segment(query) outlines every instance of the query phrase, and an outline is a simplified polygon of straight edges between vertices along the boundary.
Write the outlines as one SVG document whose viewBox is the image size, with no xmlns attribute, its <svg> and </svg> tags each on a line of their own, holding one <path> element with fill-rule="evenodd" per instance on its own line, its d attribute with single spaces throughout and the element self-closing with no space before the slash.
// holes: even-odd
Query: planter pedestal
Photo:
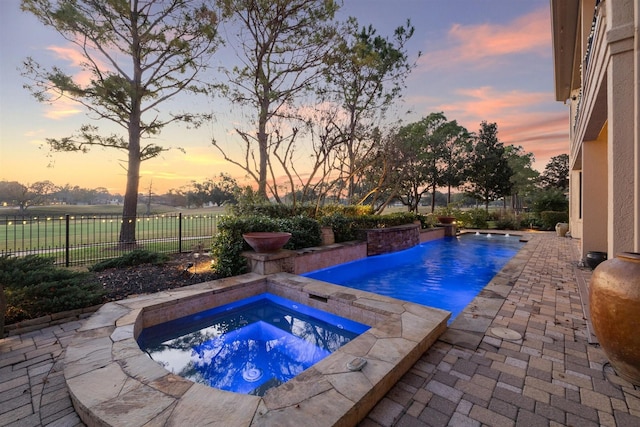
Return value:
<svg viewBox="0 0 640 427">
<path fill-rule="evenodd" d="M 444 228 L 446 237 L 455 237 L 457 234 L 457 229 L 456 224 L 439 224 L 438 227 L 440 227 Z"/>
<path fill-rule="evenodd" d="M 594 270 L 589 287 L 589 299 L 591 318 L 595 333 L 601 345 L 611 364 L 619 376 L 636 385 L 640 385 L 640 311 L 640 253 L 622 252 L 614 258 L 603 262 Z"/>
<path fill-rule="evenodd" d="M 242 253 L 242 256 L 247 259 L 248 271 L 263 275 L 275 274 L 276 273 L 285 272 L 295 274 L 295 264 L 296 252 L 283 249 L 275 253 L 259 253 L 252 251 L 246 251 Z"/>
</svg>

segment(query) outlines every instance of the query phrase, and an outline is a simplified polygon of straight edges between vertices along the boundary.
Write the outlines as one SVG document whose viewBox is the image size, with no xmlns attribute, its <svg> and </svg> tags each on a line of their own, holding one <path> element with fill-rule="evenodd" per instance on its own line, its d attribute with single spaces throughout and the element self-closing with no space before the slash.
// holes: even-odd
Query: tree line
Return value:
<svg viewBox="0 0 640 427">
<path fill-rule="evenodd" d="M 0 181 L 0 206 L 18 208 L 21 214 L 27 212 L 28 208 L 34 206 L 57 205 L 104 205 L 109 204 L 122 205 L 123 197 L 120 193 L 111 194 L 106 188 L 102 187 L 91 189 L 69 184 L 59 186 L 48 180 L 26 184 L 15 181 Z M 185 208 L 200 208 L 206 206 L 221 206 L 227 203 L 234 203 L 239 192 L 242 191 L 236 181 L 227 174 L 221 174 L 216 179 L 210 178 L 202 182 L 193 181 L 188 185 L 162 193 L 155 193 L 151 185 L 147 192 L 139 194 L 139 200 L 148 206 L 148 213 L 150 213 L 150 204 L 157 204 Z"/>
<path fill-rule="evenodd" d="M 213 137 L 212 147 L 255 182 L 257 198 L 282 203 L 322 203 L 327 200 L 371 204 L 381 209 L 396 198 L 414 211 L 424 195 L 430 193 L 434 207 L 436 188 L 463 189 L 485 203 L 510 195 L 516 207 L 524 187 L 534 181 L 530 166 L 532 158 L 518 147 L 505 147 L 498 141 L 496 124 L 483 122 L 477 134 L 471 134 L 441 113 L 432 114 L 416 123 L 390 125 L 388 115 L 402 95 L 404 84 L 421 53 L 410 54 L 406 47 L 415 30 L 409 20 L 387 37 L 352 17 L 342 21 L 335 19 L 342 2 L 330 0 L 135 0 L 22 0 L 21 7 L 76 46 L 83 59 L 78 66 L 90 79 L 81 80 L 62 66 L 43 67 L 33 58 L 25 59 L 22 70 L 29 83 L 25 85 L 39 102 L 51 102 L 64 97 L 84 105 L 94 122 L 83 126 L 71 136 L 45 140 L 52 151 L 86 151 L 97 146 L 126 152 L 127 183 L 123 201 L 123 217 L 135 219 L 140 193 L 140 164 L 176 147 L 161 146 L 153 141 L 166 126 L 181 123 L 194 128 L 216 119 L 210 111 L 170 111 L 168 105 L 180 94 L 227 98 L 238 121 L 233 130 L 238 140 L 231 145 Z M 123 221 L 119 239 L 123 244 L 135 243 L 135 221 Z M 216 57 L 226 48 L 236 59 L 215 69 Z M 97 125 L 113 124 L 122 131 L 105 135 Z M 203 194 L 216 187 L 204 181 L 198 191 Z"/>
<path fill-rule="evenodd" d="M 471 206 L 480 199 L 471 191 L 456 191 L 452 194 L 451 189 L 464 190 L 468 174 L 479 168 L 469 161 L 473 148 L 473 135 L 466 133 L 457 150 L 446 150 L 447 155 L 432 161 L 431 152 L 436 151 L 424 145 L 424 156 L 415 156 L 415 160 L 442 166 L 440 170 L 430 175 L 421 172 L 428 170 L 428 164 L 413 168 L 407 159 L 409 150 L 396 151 L 388 149 L 389 161 L 382 163 L 377 173 L 393 176 L 395 180 L 386 178 L 388 185 L 381 185 L 379 180 L 368 181 L 364 180 L 356 188 L 356 194 L 362 194 L 365 198 L 364 202 L 372 205 L 380 212 L 390 204 L 402 203 L 411 211 L 418 212 L 418 207 L 427 205 L 424 201 L 427 196 L 433 213 L 435 206 L 444 207 L 453 202 L 463 206 Z M 501 197 L 505 203 L 509 199 L 511 209 L 517 212 L 531 205 L 533 199 L 544 193 L 546 198 L 559 200 L 561 206 L 568 188 L 568 155 L 564 154 L 551 158 L 542 174 L 531 168 L 533 156 L 523 151 L 521 147 L 505 146 L 501 155 L 505 157 L 510 168 L 506 168 L 509 192 Z M 68 184 L 59 186 L 50 181 L 39 181 L 29 185 L 7 180 L 0 182 L 0 207 L 18 207 L 22 214 L 30 207 L 53 204 L 78 205 L 122 204 L 123 198 L 119 193 L 111 194 L 105 187 L 90 189 Z M 237 203 L 239 199 L 252 197 L 254 191 L 249 187 L 243 187 L 229 174 L 221 173 L 216 177 L 206 179 L 202 182 L 194 181 L 187 185 L 169 190 L 161 194 L 155 193 L 151 184 L 146 192 L 138 195 L 147 205 L 149 211 L 151 203 L 184 208 L 201 208 L 205 206 L 220 206 Z M 304 200 L 304 195 L 299 191 L 284 195 L 283 202 L 290 203 L 294 200 Z M 389 164 L 394 161 L 403 167 L 398 171 L 390 172 Z M 324 197 L 323 203 L 341 203 L 340 198 Z M 433 186 L 423 179 L 429 176 L 433 178 L 442 177 Z M 484 161 L 482 156 L 474 155 L 474 162 Z M 414 125 L 407 125 L 400 134 L 404 133 Z M 368 190 L 377 186 L 376 192 Z M 401 139 L 395 141 L 407 143 Z M 446 193 L 440 192 L 445 187 Z M 311 193 L 314 198 L 319 195 Z"/>
</svg>

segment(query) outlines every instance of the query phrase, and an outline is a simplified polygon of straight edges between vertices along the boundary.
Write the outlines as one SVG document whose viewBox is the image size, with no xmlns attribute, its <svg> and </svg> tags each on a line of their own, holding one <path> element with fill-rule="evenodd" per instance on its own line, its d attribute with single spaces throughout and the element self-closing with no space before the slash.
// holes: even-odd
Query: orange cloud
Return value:
<svg viewBox="0 0 640 427">
<path fill-rule="evenodd" d="M 460 24 L 454 24 L 448 32 L 447 39 L 443 48 L 426 53 L 418 60 L 418 65 L 427 69 L 436 68 L 453 68 L 463 64 L 473 64 L 480 67 L 494 64 L 496 58 L 517 54 L 534 52 L 541 55 L 550 54 L 549 7 L 543 7 L 504 25 L 486 24 L 464 26 Z"/>
</svg>

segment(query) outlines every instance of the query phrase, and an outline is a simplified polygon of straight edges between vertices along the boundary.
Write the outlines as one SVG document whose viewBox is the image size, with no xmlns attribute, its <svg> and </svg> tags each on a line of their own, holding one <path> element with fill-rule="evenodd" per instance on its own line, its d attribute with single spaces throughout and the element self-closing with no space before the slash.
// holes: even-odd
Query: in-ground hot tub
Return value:
<svg viewBox="0 0 640 427">
<path fill-rule="evenodd" d="M 150 357 L 168 370 L 184 378 L 216 388 L 238 393 L 262 396 L 270 389 L 286 382 L 329 355 L 368 329 L 367 325 L 271 294 L 264 293 L 144 329 L 137 339 L 140 346 Z"/>
<path fill-rule="evenodd" d="M 285 273 L 267 276 L 249 274 L 107 304 L 85 322 L 66 350 L 64 373 L 76 411 L 87 425 L 143 425 L 147 424 L 244 426 L 259 425 L 356 425 L 445 330 L 449 312 Z M 198 312 L 258 295 L 266 292 L 371 326 L 371 328 L 289 381 L 266 392 L 264 396 L 245 395 L 216 389 L 187 380 L 166 370 L 141 350 L 136 340 L 143 329 Z M 367 360 L 363 366 L 357 362 L 361 359 Z"/>
</svg>

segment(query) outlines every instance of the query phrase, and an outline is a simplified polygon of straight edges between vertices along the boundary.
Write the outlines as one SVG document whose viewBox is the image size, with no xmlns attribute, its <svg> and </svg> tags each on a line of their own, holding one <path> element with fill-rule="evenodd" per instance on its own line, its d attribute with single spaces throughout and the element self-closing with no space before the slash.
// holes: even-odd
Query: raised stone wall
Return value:
<svg viewBox="0 0 640 427">
<path fill-rule="evenodd" d="M 359 236 L 362 240 L 301 249 L 296 251 L 282 250 L 276 253 L 261 254 L 251 251 L 243 252 L 243 256 L 247 259 L 249 271 L 264 275 L 285 272 L 295 274 L 301 274 L 343 263 L 357 260 L 369 256 L 392 252 L 410 248 L 420 243 L 445 237 L 445 228 L 440 227 L 422 230 L 418 224 L 409 224 L 400 226 L 378 229 L 362 230 Z"/>
<path fill-rule="evenodd" d="M 372 229 L 363 230 L 360 232 L 363 238 L 367 243 L 367 256 L 371 256 L 393 252 L 410 248 L 420 243 L 420 224 L 407 224 L 404 225 L 386 228 Z"/>
</svg>

